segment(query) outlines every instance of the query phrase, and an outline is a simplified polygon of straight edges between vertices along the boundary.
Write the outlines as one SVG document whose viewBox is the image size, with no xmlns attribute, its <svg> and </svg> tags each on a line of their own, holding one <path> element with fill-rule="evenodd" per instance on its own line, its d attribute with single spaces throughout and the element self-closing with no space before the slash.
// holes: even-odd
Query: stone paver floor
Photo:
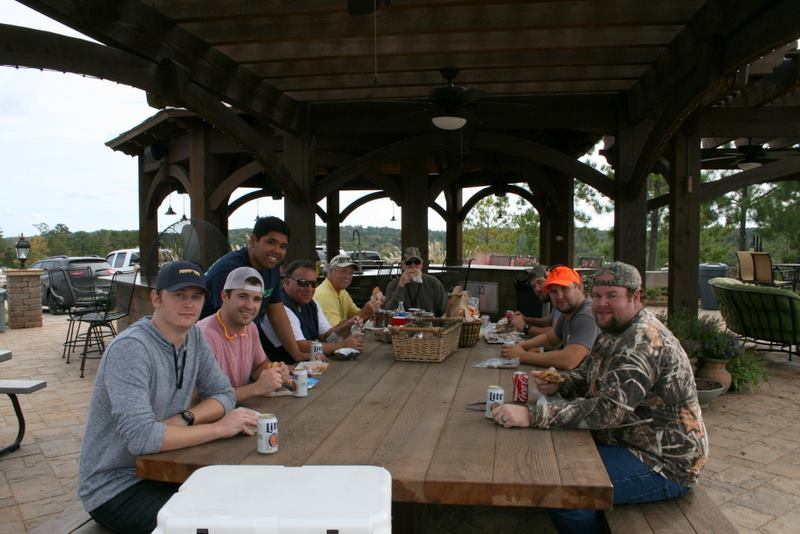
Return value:
<svg viewBox="0 0 800 534">
<path fill-rule="evenodd" d="M 0 534 L 22 532 L 52 519 L 77 500 L 77 465 L 85 419 L 98 361 L 87 361 L 85 378 L 79 378 L 79 361 L 74 358 L 68 366 L 60 356 L 68 320 L 62 316 L 55 317 L 45 313 L 43 328 L 7 331 L 0 335 L 0 349 L 12 350 L 14 359 L 0 364 L 0 378 L 47 379 L 48 388 L 20 398 L 27 422 L 27 430 L 21 449 L 0 458 Z M 704 413 L 711 444 L 711 456 L 701 483 L 742 533 L 797 533 L 800 520 L 800 427 L 797 414 L 800 410 L 800 361 L 788 362 L 785 353 L 765 354 L 771 379 L 758 393 L 731 393 L 718 398 Z M 10 443 L 16 435 L 16 420 L 9 398 L 0 397 L 0 444 Z"/>
</svg>

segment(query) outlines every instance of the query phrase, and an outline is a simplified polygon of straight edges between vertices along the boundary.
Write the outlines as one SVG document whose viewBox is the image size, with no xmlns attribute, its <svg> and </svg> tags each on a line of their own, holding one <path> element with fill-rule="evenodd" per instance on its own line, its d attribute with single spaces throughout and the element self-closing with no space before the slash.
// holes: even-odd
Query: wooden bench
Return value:
<svg viewBox="0 0 800 534">
<path fill-rule="evenodd" d="M 14 442 L 8 446 L 0 449 L 0 455 L 11 452 L 18 449 L 25 433 L 25 422 L 21 407 L 16 395 L 31 393 L 46 387 L 46 381 L 40 380 L 0 380 L 0 394 L 7 394 L 11 400 L 18 422 L 19 427 L 17 436 Z"/>
<path fill-rule="evenodd" d="M 55 533 L 74 534 L 102 534 L 110 532 L 96 523 L 84 509 L 81 501 L 77 501 L 63 512 L 56 518 L 30 531 L 29 534 L 50 534 Z"/>
<path fill-rule="evenodd" d="M 677 499 L 651 503 L 614 506 L 614 510 L 604 511 L 609 532 L 613 534 L 683 533 L 701 533 L 705 534 L 738 532 L 736 528 L 725 516 L 714 501 L 699 487 L 695 487 L 685 495 Z"/>
</svg>

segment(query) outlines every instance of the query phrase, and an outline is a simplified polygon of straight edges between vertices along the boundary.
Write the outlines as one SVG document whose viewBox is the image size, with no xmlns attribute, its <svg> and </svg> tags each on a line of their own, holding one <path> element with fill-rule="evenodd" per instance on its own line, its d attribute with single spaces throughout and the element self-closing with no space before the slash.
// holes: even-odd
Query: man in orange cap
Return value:
<svg viewBox="0 0 800 534">
<path fill-rule="evenodd" d="M 551 330 L 518 344 L 502 347 L 502 356 L 506 358 L 519 358 L 521 362 L 541 366 L 569 370 L 576 368 L 585 358 L 592 346 L 598 333 L 597 326 L 591 310 L 591 300 L 584 297 L 582 279 L 576 271 L 566 266 L 553 266 L 548 271 L 545 286 L 550 296 L 551 304 L 556 307 L 562 314 Z"/>
</svg>

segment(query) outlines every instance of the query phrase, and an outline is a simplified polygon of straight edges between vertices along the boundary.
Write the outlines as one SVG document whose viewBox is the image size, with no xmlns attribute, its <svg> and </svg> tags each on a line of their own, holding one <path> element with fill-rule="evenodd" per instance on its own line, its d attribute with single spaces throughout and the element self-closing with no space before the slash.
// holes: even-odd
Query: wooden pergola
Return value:
<svg viewBox="0 0 800 534">
<path fill-rule="evenodd" d="M 480 196 L 511 191 L 522 194 L 541 214 L 541 257 L 548 263 L 572 262 L 574 182 L 582 181 L 610 199 L 615 205 L 614 257 L 645 269 L 647 209 L 670 206 L 670 308 L 697 306 L 700 203 L 748 184 L 800 178 L 796 145 L 800 139 L 800 61 L 796 45 L 800 28 L 796 1 L 735 0 L 459 1 L 379 0 L 377 13 L 350 15 L 347 0 L 229 0 L 21 0 L 29 6 L 97 40 L 101 44 L 0 24 L 0 64 L 46 68 L 92 75 L 145 89 L 152 106 L 165 109 L 108 145 L 140 158 L 140 248 L 146 251 L 156 239 L 157 208 L 170 191 L 179 189 L 191 195 L 191 215 L 227 231 L 227 216 L 241 204 L 259 196 L 282 197 L 293 234 L 289 257 L 313 257 L 316 213 L 327 223 L 329 250 L 339 250 L 339 223 L 354 207 L 387 196 L 402 207 L 402 244 L 426 247 L 429 207 L 447 221 L 447 259 L 454 264 L 462 261 L 461 224 L 472 204 L 461 201 L 463 187 L 483 187 Z M 481 97 L 465 107 L 466 126 L 456 131 L 440 131 L 432 125 L 431 89 L 445 84 L 439 68 L 458 66 L 457 85 L 482 91 Z M 763 165 L 701 186 L 700 168 L 733 168 L 744 159 L 724 148 L 730 143 L 767 144 L 758 156 Z M 604 137 L 614 173 L 612 178 L 577 160 Z M 667 177 L 671 191 L 662 198 L 647 198 L 647 177 L 654 172 Z M 339 206 L 340 190 L 374 191 L 350 206 Z M 243 185 L 259 191 L 231 202 L 231 193 Z M 512 184 L 527 183 L 531 194 Z M 443 192 L 446 205 L 435 202 Z"/>
</svg>

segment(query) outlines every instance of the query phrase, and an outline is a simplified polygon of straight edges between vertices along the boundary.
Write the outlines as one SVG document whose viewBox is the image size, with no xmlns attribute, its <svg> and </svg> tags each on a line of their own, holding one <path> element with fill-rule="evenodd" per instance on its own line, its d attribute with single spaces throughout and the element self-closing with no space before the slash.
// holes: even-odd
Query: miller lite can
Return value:
<svg viewBox="0 0 800 534">
<path fill-rule="evenodd" d="M 486 400 L 485 415 L 488 419 L 493 419 L 492 410 L 495 406 L 504 404 L 504 391 L 502 387 L 495 385 L 490 385 L 487 390 Z"/>
<path fill-rule="evenodd" d="M 322 343 L 318 341 L 314 341 L 311 345 L 311 360 L 313 361 L 317 360 L 321 360 L 323 356 L 323 347 Z"/>
<path fill-rule="evenodd" d="M 517 371 L 513 373 L 513 402 L 527 402 L 528 398 L 528 373 L 524 371 Z"/>
<path fill-rule="evenodd" d="M 293 393 L 294 397 L 308 397 L 308 371 L 304 369 L 299 370 L 295 369 L 292 374 L 293 380 L 295 384 L 295 389 Z"/>
<path fill-rule="evenodd" d="M 278 422 L 277 417 L 273 414 L 267 413 L 265 414 L 260 414 L 257 424 L 256 441 L 257 439 L 257 452 L 264 454 L 271 454 L 279 451 Z"/>
</svg>

